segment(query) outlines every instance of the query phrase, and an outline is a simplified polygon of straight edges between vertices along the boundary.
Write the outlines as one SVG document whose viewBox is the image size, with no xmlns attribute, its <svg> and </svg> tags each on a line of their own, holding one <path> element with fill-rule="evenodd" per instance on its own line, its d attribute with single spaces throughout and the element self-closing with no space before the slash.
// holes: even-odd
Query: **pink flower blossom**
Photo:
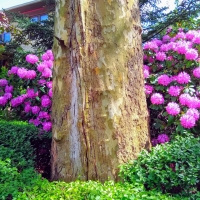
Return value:
<svg viewBox="0 0 200 200">
<path fill-rule="evenodd" d="M 196 97 L 190 97 L 187 102 L 187 104 L 186 104 L 188 108 L 198 108 L 200 104 L 200 100 Z"/>
<path fill-rule="evenodd" d="M 143 49 L 146 50 L 151 50 L 156 52 L 158 50 L 158 46 L 156 42 L 150 41 L 152 42 L 149 42 L 145 43 Z"/>
<path fill-rule="evenodd" d="M 39 120 L 40 119 L 33 119 L 29 120 L 29 122 L 30 123 L 34 124 L 34 126 L 39 126 L 41 124 Z"/>
<path fill-rule="evenodd" d="M 17 66 L 13 66 L 8 72 L 8 75 L 12 74 L 16 75 L 19 68 Z"/>
<path fill-rule="evenodd" d="M 48 67 L 46 63 L 43 62 L 43 63 L 38 64 L 37 66 L 37 70 L 42 73 L 44 69 Z"/>
<path fill-rule="evenodd" d="M 45 61 L 45 60 L 49 60 L 50 57 L 49 56 L 47 53 L 44 53 L 42 56 L 42 60 Z"/>
<path fill-rule="evenodd" d="M 180 104 L 184 106 L 187 105 L 191 97 L 189 94 L 183 93 L 185 94 L 181 94 L 179 98 L 179 100 Z"/>
<path fill-rule="evenodd" d="M 40 111 L 38 117 L 42 119 L 46 119 L 49 120 L 50 119 L 50 115 L 46 112 L 44 111 Z"/>
<path fill-rule="evenodd" d="M 177 77 L 176 81 L 180 84 L 187 84 L 190 80 L 190 75 L 188 73 L 184 72 L 180 72 L 177 76 Z"/>
<path fill-rule="evenodd" d="M 27 114 L 29 112 L 33 109 L 32 108 L 30 104 L 26 104 L 28 105 L 25 105 L 24 110 Z"/>
<path fill-rule="evenodd" d="M 157 139 L 158 143 L 164 143 L 169 142 L 169 137 L 165 134 L 160 134 Z"/>
<path fill-rule="evenodd" d="M 8 86 L 8 84 L 5 88 L 5 92 L 8 93 L 12 93 L 13 91 L 13 86 Z"/>
<path fill-rule="evenodd" d="M 150 99 L 152 104 L 159 105 L 159 104 L 163 104 L 164 103 L 164 99 L 162 94 L 158 93 L 154 93 L 154 95 L 153 93 Z"/>
<path fill-rule="evenodd" d="M 180 94 L 181 90 L 182 89 L 178 86 L 170 86 L 168 90 L 168 93 L 172 96 L 178 96 Z"/>
<path fill-rule="evenodd" d="M 46 78 L 48 78 L 52 77 L 52 70 L 48 68 L 45 68 L 42 72 L 42 76 Z"/>
<path fill-rule="evenodd" d="M 8 92 L 4 94 L 4 97 L 8 100 L 12 99 L 12 94 Z"/>
<path fill-rule="evenodd" d="M 47 82 L 46 84 L 49 89 L 52 88 L 52 81 Z"/>
<path fill-rule="evenodd" d="M 29 53 L 26 57 L 26 61 L 29 63 L 34 64 L 38 62 L 39 60 L 39 59 L 36 55 L 30 54 Z"/>
<path fill-rule="evenodd" d="M 153 91 L 153 86 L 147 85 L 145 85 L 145 93 L 147 94 L 151 94 Z"/>
<path fill-rule="evenodd" d="M 52 98 L 53 93 L 52 92 L 52 88 L 51 88 L 48 93 L 48 95 Z"/>
<path fill-rule="evenodd" d="M 34 79 L 36 76 L 37 76 L 35 71 L 33 70 L 28 70 L 27 73 L 26 78 L 30 80 Z"/>
<path fill-rule="evenodd" d="M 166 59 L 166 54 L 163 52 L 157 52 L 156 55 L 156 60 L 163 61 Z"/>
<path fill-rule="evenodd" d="M 198 34 L 196 34 L 193 40 L 193 43 L 198 44 L 200 44 L 200 33 Z"/>
<path fill-rule="evenodd" d="M 194 77 L 199 78 L 200 78 L 200 67 L 198 67 L 194 69 L 193 72 Z"/>
<path fill-rule="evenodd" d="M 197 33 L 197 32 L 193 30 L 189 30 L 185 35 L 186 35 L 186 39 L 188 40 L 192 40 L 195 36 Z"/>
<path fill-rule="evenodd" d="M 47 107 L 51 105 L 51 100 L 48 98 L 43 98 L 42 100 L 41 98 L 41 103 L 42 107 Z"/>
<path fill-rule="evenodd" d="M 151 144 L 152 142 L 152 146 L 156 146 L 158 143 L 158 141 L 155 137 L 153 140 L 152 138 Z"/>
<path fill-rule="evenodd" d="M 44 61 L 44 62 L 47 66 L 48 68 L 52 69 L 53 65 L 53 61 L 51 60 L 47 60 L 49 61 Z"/>
<path fill-rule="evenodd" d="M 178 32 L 176 36 L 176 39 L 185 39 L 185 37 L 186 37 L 184 32 Z"/>
<path fill-rule="evenodd" d="M 144 69 L 143 71 L 144 75 L 144 78 L 148 78 L 150 74 L 148 70 Z"/>
<path fill-rule="evenodd" d="M 162 39 L 163 43 L 169 42 L 171 38 L 169 35 L 164 35 Z"/>
<path fill-rule="evenodd" d="M 46 131 L 50 131 L 52 127 L 52 123 L 50 122 L 44 122 L 43 125 L 43 130 Z"/>
<path fill-rule="evenodd" d="M 42 79 L 41 78 L 38 82 L 38 84 L 43 85 L 47 84 L 46 83 L 46 80 Z"/>
<path fill-rule="evenodd" d="M 185 54 L 185 58 L 188 60 L 196 60 L 198 58 L 198 54 L 197 50 L 193 49 L 188 49 L 186 53 Z"/>
<path fill-rule="evenodd" d="M 38 114 L 40 110 L 41 109 L 37 106 L 33 106 L 31 109 L 33 114 Z"/>
<path fill-rule="evenodd" d="M 186 114 L 185 114 L 181 116 L 180 121 L 181 125 L 185 128 L 189 129 L 194 127 L 195 125 L 196 120 L 195 119 L 193 116 Z"/>
<path fill-rule="evenodd" d="M 11 105 L 12 107 L 16 107 L 23 103 L 23 98 L 20 96 L 16 97 L 11 100 Z"/>
<path fill-rule="evenodd" d="M 8 99 L 4 96 L 0 96 L 0 106 L 5 106 L 7 102 Z"/>
<path fill-rule="evenodd" d="M 8 85 L 8 81 L 5 79 L 0 79 L 0 86 L 3 87 L 7 86 Z"/>
<path fill-rule="evenodd" d="M 167 113 L 174 116 L 179 114 L 180 112 L 180 108 L 178 104 L 174 102 L 169 102 L 167 106 L 166 105 L 166 109 Z"/>
<path fill-rule="evenodd" d="M 178 44 L 177 42 L 176 50 L 179 54 L 183 54 L 184 55 L 188 50 L 188 44 L 185 42 L 179 42 Z"/>
<path fill-rule="evenodd" d="M 186 114 L 194 117 L 196 121 L 199 119 L 199 111 L 198 110 L 194 108 L 191 108 L 187 110 Z"/>
<path fill-rule="evenodd" d="M 28 72 L 27 69 L 23 68 L 19 68 L 17 72 L 17 75 L 22 79 L 26 79 L 27 73 Z"/>
<path fill-rule="evenodd" d="M 35 92 L 34 89 L 28 88 L 26 92 L 27 92 L 27 97 L 32 98 L 36 97 L 37 95 L 38 97 L 38 92 Z"/>
<path fill-rule="evenodd" d="M 170 77 L 168 75 L 164 74 L 162 76 L 161 74 L 158 78 L 158 82 L 160 85 L 167 86 L 171 81 Z"/>
</svg>

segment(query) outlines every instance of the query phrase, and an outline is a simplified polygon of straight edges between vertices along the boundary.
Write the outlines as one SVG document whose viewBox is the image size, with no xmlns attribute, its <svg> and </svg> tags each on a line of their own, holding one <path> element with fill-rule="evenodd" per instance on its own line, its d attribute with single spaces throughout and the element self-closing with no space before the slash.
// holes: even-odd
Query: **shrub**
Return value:
<svg viewBox="0 0 200 200">
<path fill-rule="evenodd" d="M 34 154 L 34 150 L 31 144 L 31 141 L 36 140 L 37 136 L 38 138 L 39 131 L 35 126 L 25 123 L 27 122 L 14 121 L 12 122 L 0 121 L 0 159 L 5 160 L 8 158 L 12 159 L 11 160 L 11 165 L 17 167 L 19 171 L 27 167 L 33 167 L 34 165 L 34 160 L 35 156 Z"/>
<path fill-rule="evenodd" d="M 181 192 L 187 194 L 194 193 L 199 190 L 200 164 L 200 138 L 195 138 L 191 136 L 185 137 L 178 137 L 170 143 L 162 145 L 158 145 L 149 152 L 145 150 L 140 154 L 137 160 L 121 166 L 120 175 L 125 182 L 136 183 L 144 184 L 147 189 L 157 189 L 161 191 L 174 193 Z"/>
<path fill-rule="evenodd" d="M 160 133 L 170 135 L 172 132 L 181 133 L 186 129 L 190 129 L 198 134 L 199 125 L 200 93 L 199 94 L 200 88 L 199 82 L 200 74 L 199 60 L 200 42 L 200 36 L 199 31 L 191 30 L 185 33 L 183 29 L 176 30 L 168 29 L 166 35 L 161 38 L 161 40 L 157 39 L 153 39 L 153 40 L 144 44 L 144 66 L 145 88 L 146 95 L 151 118 L 151 134 L 155 139 Z"/>
</svg>

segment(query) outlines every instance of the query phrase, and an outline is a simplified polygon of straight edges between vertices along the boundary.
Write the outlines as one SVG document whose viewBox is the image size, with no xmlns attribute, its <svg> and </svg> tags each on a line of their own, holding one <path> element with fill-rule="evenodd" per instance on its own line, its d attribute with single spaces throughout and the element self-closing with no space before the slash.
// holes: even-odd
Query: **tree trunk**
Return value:
<svg viewBox="0 0 200 200">
<path fill-rule="evenodd" d="M 146 148 L 150 148 L 150 142 L 148 126 L 148 115 L 145 95 L 144 91 L 143 64 L 143 55 L 141 43 L 141 36 L 140 15 L 138 5 L 138 0 L 68 0 L 57 0 L 56 5 L 54 50 L 55 58 L 53 77 L 53 106 L 52 110 L 53 126 L 52 157 L 52 180 L 59 180 L 72 181 L 78 178 L 82 180 L 97 180 L 104 181 L 109 178 L 117 181 L 118 165 L 136 158 L 141 149 Z"/>
</svg>

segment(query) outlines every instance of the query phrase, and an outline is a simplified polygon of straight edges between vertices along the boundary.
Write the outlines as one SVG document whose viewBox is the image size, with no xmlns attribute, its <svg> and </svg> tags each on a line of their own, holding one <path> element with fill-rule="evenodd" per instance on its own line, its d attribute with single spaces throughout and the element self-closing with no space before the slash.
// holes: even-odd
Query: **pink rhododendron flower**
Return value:
<svg viewBox="0 0 200 200">
<path fill-rule="evenodd" d="M 200 100 L 196 97 L 190 97 L 187 102 L 187 104 L 186 104 L 188 108 L 198 108 L 200 104 Z"/>
<path fill-rule="evenodd" d="M 40 110 L 40 107 L 36 106 L 33 106 L 31 109 L 33 114 L 38 114 Z"/>
<path fill-rule="evenodd" d="M 145 85 L 145 93 L 147 94 L 151 94 L 153 91 L 153 86 L 147 85 Z"/>
<path fill-rule="evenodd" d="M 3 87 L 7 86 L 8 85 L 8 81 L 5 79 L 0 79 L 0 86 Z"/>
<path fill-rule="evenodd" d="M 186 53 L 185 54 L 185 58 L 188 60 L 196 60 L 198 57 L 198 51 L 194 49 L 188 49 Z"/>
<path fill-rule="evenodd" d="M 34 64 L 38 62 L 39 60 L 39 59 L 36 55 L 30 54 L 29 53 L 26 57 L 26 61 L 29 63 Z"/>
<path fill-rule="evenodd" d="M 198 34 L 196 34 L 193 40 L 193 43 L 198 44 L 200 44 L 200 33 Z"/>
<path fill-rule="evenodd" d="M 34 124 L 34 126 L 39 126 L 41 124 L 39 120 L 40 119 L 33 119 L 29 120 L 29 122 L 30 123 Z"/>
<path fill-rule="evenodd" d="M 180 42 L 182 43 L 178 43 L 176 47 L 176 51 L 180 54 L 184 54 L 183 55 L 188 51 L 188 44 L 185 42 Z"/>
<path fill-rule="evenodd" d="M 49 89 L 52 88 L 52 81 L 47 82 L 46 84 Z"/>
<path fill-rule="evenodd" d="M 176 39 L 185 39 L 185 37 L 186 37 L 184 32 L 178 32 L 176 36 L 175 35 Z"/>
<path fill-rule="evenodd" d="M 11 100 L 11 105 L 12 107 L 16 107 L 20 105 L 21 103 L 22 105 L 23 99 L 20 95 L 19 97 L 16 97 Z"/>
<path fill-rule="evenodd" d="M 153 93 L 150 99 L 152 104 L 159 105 L 159 104 L 163 104 L 164 103 L 164 99 L 162 94 L 158 93 L 154 93 L 154 95 Z"/>
<path fill-rule="evenodd" d="M 196 121 L 199 119 L 199 111 L 198 110 L 194 108 L 191 108 L 187 110 L 186 114 L 194 117 Z"/>
<path fill-rule="evenodd" d="M 27 93 L 27 97 L 32 98 L 36 97 L 37 95 L 38 97 L 38 92 L 35 93 L 34 89 L 28 88 L 26 92 Z"/>
<path fill-rule="evenodd" d="M 162 39 L 163 43 L 169 42 L 171 38 L 169 35 L 164 35 Z"/>
<path fill-rule="evenodd" d="M 30 104 L 26 104 L 28 105 L 25 105 L 24 110 L 27 114 L 29 112 L 33 109 L 32 108 Z"/>
<path fill-rule="evenodd" d="M 43 85 L 47 84 L 46 83 L 46 80 L 42 79 L 41 78 L 38 82 L 38 84 Z"/>
<path fill-rule="evenodd" d="M 16 75 L 19 68 L 17 66 L 13 66 L 8 72 L 8 75 L 12 74 Z"/>
<path fill-rule="evenodd" d="M 33 70 L 28 70 L 27 73 L 26 78 L 30 80 L 34 79 L 36 76 L 37 76 L 35 71 Z"/>
<path fill-rule="evenodd" d="M 158 143 L 162 143 L 160 144 L 164 143 L 169 142 L 169 137 L 165 134 L 160 134 L 157 139 Z"/>
<path fill-rule="evenodd" d="M 49 60 L 50 57 L 49 56 L 47 53 L 44 53 L 42 56 L 42 60 L 45 61 L 45 60 Z"/>
<path fill-rule="evenodd" d="M 8 84 L 5 88 L 5 92 L 8 93 L 12 93 L 13 91 L 13 86 L 8 86 Z"/>
<path fill-rule="evenodd" d="M 8 100 L 12 99 L 12 94 L 8 92 L 4 94 L 4 97 Z"/>
<path fill-rule="evenodd" d="M 38 117 L 42 119 L 46 119 L 49 120 L 50 119 L 50 115 L 46 112 L 44 111 L 40 111 Z"/>
<path fill-rule="evenodd" d="M 150 74 L 148 70 L 144 69 L 143 71 L 144 75 L 144 78 L 148 78 Z"/>
<path fill-rule="evenodd" d="M 48 95 L 52 98 L 53 93 L 52 92 L 52 88 L 51 88 L 48 93 Z"/>
<path fill-rule="evenodd" d="M 179 96 L 180 92 L 181 92 L 181 88 L 178 86 L 170 86 L 168 90 L 168 93 L 172 96 Z"/>
<path fill-rule="evenodd" d="M 181 94 L 179 98 L 179 100 L 180 104 L 184 106 L 187 105 L 191 97 L 189 94 L 183 93 L 185 94 Z"/>
<path fill-rule="evenodd" d="M 42 100 L 41 98 L 41 103 L 42 107 L 47 107 L 51 105 L 51 100 L 48 98 L 43 98 Z"/>
<path fill-rule="evenodd" d="M 193 116 L 186 114 L 185 114 L 181 116 L 180 121 L 181 125 L 185 128 L 189 129 L 194 127 L 195 125 L 196 120 L 195 119 Z"/>
<path fill-rule="evenodd" d="M 152 146 L 156 146 L 158 144 L 158 140 L 154 138 L 154 139 L 151 140 Z"/>
<path fill-rule="evenodd" d="M 17 72 L 17 75 L 22 79 L 26 79 L 27 73 L 28 72 L 27 69 L 23 68 L 19 68 Z"/>
<path fill-rule="evenodd" d="M 184 72 L 180 72 L 177 76 L 177 77 L 176 81 L 180 84 L 187 84 L 190 80 L 190 75 L 188 73 Z"/>
<path fill-rule="evenodd" d="M 43 130 L 46 131 L 50 131 L 52 127 L 52 123 L 50 122 L 44 122 L 43 125 Z"/>
<path fill-rule="evenodd" d="M 199 78 L 200 78 L 200 67 L 198 67 L 194 69 L 193 72 L 194 77 Z"/>
<path fill-rule="evenodd" d="M 47 66 L 48 68 L 52 69 L 53 65 L 53 61 L 51 60 L 47 60 L 49 61 L 44 61 L 44 62 Z"/>
<path fill-rule="evenodd" d="M 197 32 L 193 30 L 189 30 L 185 35 L 186 35 L 186 39 L 188 40 L 192 40 L 195 36 L 197 33 Z"/>
<path fill-rule="evenodd" d="M 37 70 L 42 73 L 44 69 L 48 67 L 46 63 L 43 62 L 43 63 L 38 64 L 37 66 Z"/>
<path fill-rule="evenodd" d="M 171 81 L 170 77 L 168 75 L 162 74 L 164 75 L 160 75 L 158 78 L 158 82 L 160 85 L 167 86 Z"/>
<path fill-rule="evenodd" d="M 45 68 L 42 72 L 42 76 L 46 78 L 48 78 L 52 77 L 52 70 L 48 68 Z"/>
<path fill-rule="evenodd" d="M 178 104 L 174 102 L 169 102 L 167 106 L 166 105 L 166 109 L 167 113 L 174 116 L 179 114 L 180 112 L 180 108 Z"/>
<path fill-rule="evenodd" d="M 158 46 L 156 42 L 150 41 L 152 42 L 149 42 L 145 43 L 143 49 L 146 50 L 151 50 L 156 52 L 158 50 Z"/>
<path fill-rule="evenodd" d="M 0 96 L 0 106 L 5 106 L 7 102 L 8 99 L 4 96 Z"/>
<path fill-rule="evenodd" d="M 156 60 L 163 61 L 166 59 L 166 54 L 163 52 L 157 52 L 156 55 Z"/>
</svg>

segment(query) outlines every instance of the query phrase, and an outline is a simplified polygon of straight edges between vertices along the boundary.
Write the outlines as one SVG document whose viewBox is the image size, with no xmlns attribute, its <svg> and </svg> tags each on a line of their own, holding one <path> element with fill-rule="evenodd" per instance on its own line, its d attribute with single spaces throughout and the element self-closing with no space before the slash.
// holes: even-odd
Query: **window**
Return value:
<svg viewBox="0 0 200 200">
<path fill-rule="evenodd" d="M 40 22 L 44 21 L 48 19 L 48 15 L 47 14 L 43 14 L 43 15 L 31 17 L 31 22 Z"/>
<path fill-rule="evenodd" d="M 9 33 L 4 33 L 4 42 L 10 42 L 11 38 L 11 34 Z"/>
<path fill-rule="evenodd" d="M 0 43 L 5 42 L 10 42 L 11 40 L 11 33 L 7 32 L 9 33 L 5 32 L 2 34 L 0 34 Z"/>
<path fill-rule="evenodd" d="M 48 20 L 48 15 L 46 13 L 45 15 L 41 15 L 40 17 L 40 21 Z"/>
<path fill-rule="evenodd" d="M 31 22 L 38 22 L 38 17 L 36 16 L 37 17 L 32 17 L 31 20 Z"/>
</svg>

